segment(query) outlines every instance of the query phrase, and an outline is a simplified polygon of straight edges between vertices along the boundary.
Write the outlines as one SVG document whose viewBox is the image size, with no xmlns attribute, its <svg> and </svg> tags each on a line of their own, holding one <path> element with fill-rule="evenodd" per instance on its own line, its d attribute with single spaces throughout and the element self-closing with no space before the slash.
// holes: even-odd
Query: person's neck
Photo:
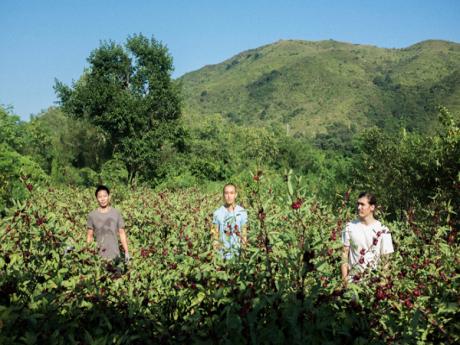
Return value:
<svg viewBox="0 0 460 345">
<path fill-rule="evenodd" d="M 362 218 L 361 217 L 360 222 L 365 225 L 368 226 L 374 223 L 376 220 L 372 214 L 364 218 Z"/>
<path fill-rule="evenodd" d="M 107 206 L 103 207 L 99 206 L 99 212 L 102 213 L 107 213 L 109 211 L 110 207 L 108 204 Z"/>
<path fill-rule="evenodd" d="M 225 207 L 228 211 L 233 212 L 235 209 L 236 208 L 236 204 L 234 203 L 232 204 L 225 204 Z"/>
</svg>

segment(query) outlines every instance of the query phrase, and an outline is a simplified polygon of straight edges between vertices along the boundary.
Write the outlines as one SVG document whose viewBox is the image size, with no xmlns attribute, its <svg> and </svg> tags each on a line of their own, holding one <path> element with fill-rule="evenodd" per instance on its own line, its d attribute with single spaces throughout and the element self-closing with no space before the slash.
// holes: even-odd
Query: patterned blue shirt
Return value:
<svg viewBox="0 0 460 345">
<path fill-rule="evenodd" d="M 219 229 L 219 239 L 222 244 L 222 248 L 220 251 L 225 259 L 230 259 L 235 255 L 239 255 L 239 250 L 241 245 L 242 227 L 247 224 L 248 218 L 247 213 L 245 209 L 238 205 L 237 204 L 232 212 L 223 206 L 222 206 L 215 211 L 213 215 L 213 224 L 217 224 Z"/>
</svg>

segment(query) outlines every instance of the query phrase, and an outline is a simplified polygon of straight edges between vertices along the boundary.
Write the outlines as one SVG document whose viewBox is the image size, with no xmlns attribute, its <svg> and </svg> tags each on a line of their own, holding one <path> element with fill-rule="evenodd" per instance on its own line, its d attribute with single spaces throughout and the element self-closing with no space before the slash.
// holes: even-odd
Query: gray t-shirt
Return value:
<svg viewBox="0 0 460 345">
<path fill-rule="evenodd" d="M 124 221 L 119 211 L 110 207 L 107 213 L 102 213 L 97 210 L 92 211 L 88 216 L 87 224 L 87 228 L 93 230 L 99 249 L 100 255 L 103 257 L 111 260 L 120 255 L 118 243 L 118 235 L 119 229 L 124 229 Z"/>
</svg>

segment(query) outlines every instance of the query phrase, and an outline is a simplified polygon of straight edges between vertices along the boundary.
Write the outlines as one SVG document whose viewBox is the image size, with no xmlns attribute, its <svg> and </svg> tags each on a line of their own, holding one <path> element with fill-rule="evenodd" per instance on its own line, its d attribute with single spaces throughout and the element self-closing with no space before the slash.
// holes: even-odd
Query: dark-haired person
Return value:
<svg viewBox="0 0 460 345">
<path fill-rule="evenodd" d="M 93 242 L 95 236 L 100 255 L 108 260 L 112 260 L 120 256 L 118 241 L 118 236 L 120 237 L 120 241 L 124 250 L 126 262 L 130 259 L 128 248 L 127 237 L 124 228 L 124 221 L 119 211 L 110 206 L 110 190 L 105 186 L 98 186 L 96 190 L 95 194 L 99 207 L 88 215 L 87 226 L 87 242 L 89 243 Z"/>
<path fill-rule="evenodd" d="M 345 287 L 349 281 L 358 280 L 363 271 L 370 269 L 379 269 L 379 263 L 382 257 L 394 252 L 393 244 L 391 234 L 387 227 L 381 224 L 382 223 L 374 218 L 374 214 L 377 203 L 376 198 L 373 194 L 366 192 L 359 193 L 357 203 L 358 219 L 347 224 L 342 234 L 343 250 L 341 269 L 342 277 Z"/>
<path fill-rule="evenodd" d="M 248 218 L 246 210 L 242 207 L 236 204 L 237 192 L 237 187 L 233 184 L 229 183 L 224 186 L 223 193 L 224 204 L 213 213 L 213 225 L 211 231 L 213 239 L 213 247 L 220 252 L 226 260 L 239 255 L 241 247 L 246 245 L 247 241 L 247 224 Z"/>
</svg>

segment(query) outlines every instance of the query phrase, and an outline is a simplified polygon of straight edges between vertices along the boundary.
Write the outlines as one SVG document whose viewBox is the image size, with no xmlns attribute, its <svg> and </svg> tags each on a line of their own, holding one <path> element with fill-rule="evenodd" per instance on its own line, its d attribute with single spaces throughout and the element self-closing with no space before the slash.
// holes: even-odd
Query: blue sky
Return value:
<svg viewBox="0 0 460 345">
<path fill-rule="evenodd" d="M 284 39 L 321 40 L 327 39 L 392 48 L 405 47 L 426 39 L 443 39 L 460 43 L 460 0 L 354 1 L 310 1 L 285 0 L 183 1 L 176 0 L 162 1 L 54 0 L 29 1 L 13 0 L 0 0 L 0 104 L 13 107 L 13 112 L 25 120 L 54 104 L 56 99 L 53 87 L 55 77 L 67 84 L 80 77 L 87 64 L 87 58 L 92 50 L 98 47 L 101 40 L 113 40 L 122 44 L 129 35 L 136 33 L 152 36 L 166 44 L 174 59 L 175 71 L 173 76 L 177 77 L 206 65 L 218 63 L 242 51 Z"/>
</svg>

